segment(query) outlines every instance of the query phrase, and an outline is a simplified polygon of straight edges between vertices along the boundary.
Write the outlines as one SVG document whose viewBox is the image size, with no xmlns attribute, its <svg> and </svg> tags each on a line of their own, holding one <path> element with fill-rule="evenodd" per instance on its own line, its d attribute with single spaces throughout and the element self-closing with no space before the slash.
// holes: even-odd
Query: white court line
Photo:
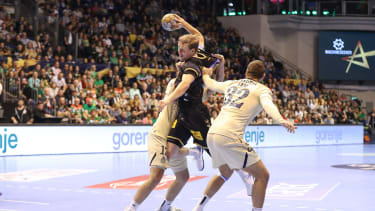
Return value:
<svg viewBox="0 0 375 211">
<path fill-rule="evenodd" d="M 368 156 L 375 156 L 375 153 L 341 153 L 338 155 L 345 156 L 361 156 L 359 157 Z"/>
<path fill-rule="evenodd" d="M 48 203 L 38 202 L 26 201 L 10 200 L 1 199 L 0 201 L 8 202 L 19 203 L 29 204 L 42 205 L 46 206 L 50 204 Z"/>
<path fill-rule="evenodd" d="M 319 200 L 322 200 L 331 192 L 341 184 L 339 181 L 336 185 L 335 185 L 324 194 Z"/>
<path fill-rule="evenodd" d="M 1 209 L 0 207 L 0 211 L 16 211 L 18 210 L 5 209 Z"/>
</svg>

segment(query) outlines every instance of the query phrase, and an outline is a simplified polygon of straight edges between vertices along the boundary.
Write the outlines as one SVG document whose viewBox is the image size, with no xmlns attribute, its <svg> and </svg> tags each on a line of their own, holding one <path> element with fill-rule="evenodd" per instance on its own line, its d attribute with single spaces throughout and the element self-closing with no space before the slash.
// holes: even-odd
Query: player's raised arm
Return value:
<svg viewBox="0 0 375 211">
<path fill-rule="evenodd" d="M 287 128 L 288 132 L 294 133 L 294 132 L 296 128 L 293 123 L 287 120 L 284 120 L 276 106 L 274 104 L 272 100 L 271 92 L 268 88 L 268 90 L 264 90 L 262 94 L 260 96 L 260 102 L 267 114 L 271 116 L 273 119 L 274 120 L 286 128 Z"/>
<path fill-rule="evenodd" d="M 204 38 L 200 31 L 194 27 L 185 20 L 179 16 L 175 14 L 175 20 L 177 24 L 185 29 L 191 34 L 198 36 L 199 42 L 199 46 L 202 48 L 204 48 Z"/>
<path fill-rule="evenodd" d="M 210 76 L 212 73 L 213 69 L 211 68 L 207 68 L 203 67 L 202 69 L 203 73 L 202 79 L 203 79 L 205 86 L 209 89 L 217 92 L 224 93 L 226 89 L 231 82 L 232 81 L 219 82 L 211 78 Z"/>
<path fill-rule="evenodd" d="M 212 55 L 220 60 L 220 62 L 218 66 L 217 65 L 216 74 L 216 79 L 219 83 L 220 82 L 224 81 L 224 73 L 225 67 L 224 69 L 225 61 L 224 56 L 220 54 L 214 54 Z"/>
</svg>

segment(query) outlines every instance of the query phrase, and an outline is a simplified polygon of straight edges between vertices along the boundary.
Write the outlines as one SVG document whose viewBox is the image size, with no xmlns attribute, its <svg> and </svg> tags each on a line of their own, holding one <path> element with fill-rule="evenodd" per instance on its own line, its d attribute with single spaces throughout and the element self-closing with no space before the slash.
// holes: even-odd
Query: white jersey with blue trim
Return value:
<svg viewBox="0 0 375 211">
<path fill-rule="evenodd" d="M 219 114 L 213 123 L 208 133 L 218 134 L 237 139 L 242 136 L 247 125 L 262 111 L 264 106 L 274 106 L 272 99 L 272 93 L 269 88 L 255 81 L 248 79 L 240 79 L 242 80 L 227 81 L 220 83 L 225 95 L 223 106 Z M 271 113 L 277 113 L 272 115 L 276 121 L 282 121 L 282 118 L 278 111 Z"/>
</svg>

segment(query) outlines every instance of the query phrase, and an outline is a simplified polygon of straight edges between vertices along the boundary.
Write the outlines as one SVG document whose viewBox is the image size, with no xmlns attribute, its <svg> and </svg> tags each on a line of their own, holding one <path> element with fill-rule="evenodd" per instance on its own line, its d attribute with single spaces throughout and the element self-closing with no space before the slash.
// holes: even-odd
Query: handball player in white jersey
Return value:
<svg viewBox="0 0 375 211">
<path fill-rule="evenodd" d="M 150 176 L 148 180 L 139 188 L 133 200 L 125 210 L 126 211 L 135 211 L 139 206 L 147 197 L 151 192 L 159 183 L 163 176 L 164 172 L 169 166 L 172 170 L 176 176 L 176 179 L 179 179 L 179 172 L 185 171 L 187 168 L 187 164 L 186 157 L 173 158 L 168 161 L 166 154 L 167 142 L 167 136 L 172 125 L 175 120 L 178 109 L 177 102 L 173 102 L 165 107 L 163 109 L 159 115 L 150 132 L 148 136 L 148 150 L 149 156 Z M 175 79 L 172 79 L 168 84 L 166 91 L 166 97 L 173 91 L 174 87 Z M 178 210 L 173 208 L 170 210 Z"/>
<path fill-rule="evenodd" d="M 263 206 L 267 185 L 269 178 L 269 173 L 257 154 L 252 147 L 247 144 L 242 138 L 246 127 L 263 109 L 277 122 L 281 125 L 287 128 L 288 132 L 294 133 L 296 126 L 291 122 L 283 119 L 278 110 L 272 101 L 272 93 L 270 89 L 258 82 L 263 79 L 265 75 L 265 67 L 262 61 L 256 60 L 248 65 L 245 79 L 221 82 L 211 79 L 209 75 L 211 71 L 205 68 L 203 78 L 205 86 L 210 89 L 217 92 L 224 93 L 224 102 L 220 113 L 213 123 L 209 130 L 207 138 L 207 144 L 212 156 L 213 168 L 219 168 L 220 176 L 223 180 L 229 179 L 234 170 L 242 169 L 255 177 L 252 193 L 253 211 L 261 211 Z M 205 190 L 204 196 L 198 202 L 193 211 L 202 211 L 209 200 L 219 189 L 222 185 L 216 185 L 221 183 L 220 178 L 216 176 L 212 178 Z"/>
</svg>

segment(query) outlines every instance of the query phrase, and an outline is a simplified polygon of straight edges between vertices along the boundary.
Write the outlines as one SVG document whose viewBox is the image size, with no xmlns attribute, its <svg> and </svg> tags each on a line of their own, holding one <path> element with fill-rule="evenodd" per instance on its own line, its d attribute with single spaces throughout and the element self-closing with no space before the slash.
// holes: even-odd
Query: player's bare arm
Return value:
<svg viewBox="0 0 375 211">
<path fill-rule="evenodd" d="M 293 133 L 295 132 L 296 127 L 293 122 L 286 120 L 283 119 L 277 108 L 273 103 L 272 101 L 272 97 L 269 95 L 265 95 L 260 98 L 260 101 L 263 107 L 267 114 L 271 116 L 277 122 L 288 130 L 288 132 Z"/>
<path fill-rule="evenodd" d="M 193 75 L 189 74 L 184 74 L 182 77 L 182 81 L 181 81 L 173 92 L 163 100 L 159 101 L 159 107 L 161 111 L 165 106 L 174 101 L 180 97 L 187 91 L 190 86 L 190 85 L 194 80 L 195 79 Z"/>
<path fill-rule="evenodd" d="M 179 25 L 179 27 L 183 27 L 186 30 L 191 34 L 198 36 L 199 41 L 199 45 L 204 48 L 204 38 L 202 34 L 201 34 L 199 30 L 194 27 L 181 17 L 175 14 L 175 20 L 177 25 Z"/>
<path fill-rule="evenodd" d="M 216 70 L 216 79 L 219 83 L 220 82 L 224 81 L 224 75 L 225 67 L 224 69 L 225 61 L 224 56 L 220 54 L 214 54 L 212 55 L 220 60 L 220 62 Z"/>
<path fill-rule="evenodd" d="M 213 70 L 212 68 L 207 68 L 203 67 L 202 69 L 203 73 L 202 79 L 203 79 L 205 86 L 209 89 L 217 92 L 224 93 L 227 87 L 231 82 L 229 81 L 223 82 L 219 82 L 213 79 L 212 79 L 210 75 L 212 74 Z"/>
</svg>

